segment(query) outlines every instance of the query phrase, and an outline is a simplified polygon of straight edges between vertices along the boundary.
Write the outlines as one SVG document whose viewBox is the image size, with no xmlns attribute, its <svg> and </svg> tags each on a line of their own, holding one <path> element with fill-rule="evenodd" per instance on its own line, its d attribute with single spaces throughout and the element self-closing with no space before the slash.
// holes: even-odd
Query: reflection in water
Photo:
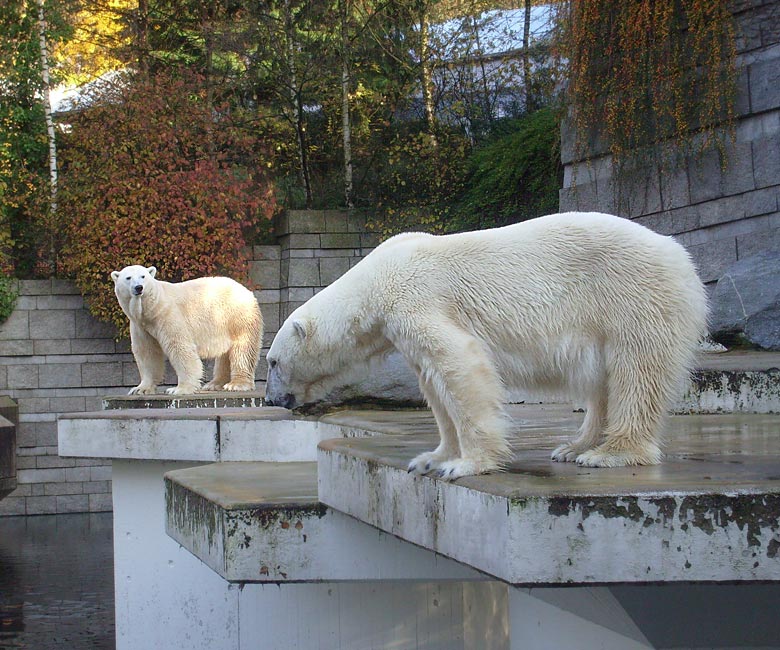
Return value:
<svg viewBox="0 0 780 650">
<path fill-rule="evenodd" d="M 114 650 L 114 626 L 112 517 L 109 513 L 0 518 L 0 649 L 57 650 L 72 649 Z"/>
</svg>

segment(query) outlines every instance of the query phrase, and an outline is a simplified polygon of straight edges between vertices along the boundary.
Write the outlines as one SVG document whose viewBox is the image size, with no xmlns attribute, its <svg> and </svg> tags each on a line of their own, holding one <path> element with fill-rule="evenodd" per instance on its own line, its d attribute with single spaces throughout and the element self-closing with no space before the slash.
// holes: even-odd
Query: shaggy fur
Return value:
<svg viewBox="0 0 780 650">
<path fill-rule="evenodd" d="M 316 401 L 395 346 L 416 372 L 423 393 L 434 414 L 441 437 L 439 447 L 412 460 L 408 469 L 420 473 L 434 472 L 449 479 L 498 469 L 509 455 L 508 423 L 503 411 L 508 388 L 564 392 L 587 401 L 587 415 L 575 439 L 553 451 L 552 459 L 600 467 L 655 464 L 662 460 L 659 437 L 663 415 L 688 374 L 699 338 L 705 334 L 707 308 L 704 288 L 685 249 L 674 241 L 624 219 L 597 213 L 565 213 L 497 229 L 443 236 L 409 233 L 389 239 L 348 272 L 295 311 L 282 326 L 269 351 L 268 402 L 289 406 Z"/>
<path fill-rule="evenodd" d="M 153 394 L 164 375 L 164 357 L 168 358 L 177 375 L 178 385 L 166 391 L 171 394 L 193 393 L 201 389 L 203 371 L 202 359 L 215 359 L 213 378 L 202 390 L 245 391 L 254 389 L 254 373 L 262 343 L 263 323 L 261 312 L 253 293 L 240 284 L 227 277 L 206 277 L 179 283 L 172 283 L 156 280 L 156 267 L 128 266 L 122 270 L 112 272 L 116 295 L 123 310 L 130 320 L 131 347 L 141 376 L 141 383 L 128 393 Z"/>
</svg>

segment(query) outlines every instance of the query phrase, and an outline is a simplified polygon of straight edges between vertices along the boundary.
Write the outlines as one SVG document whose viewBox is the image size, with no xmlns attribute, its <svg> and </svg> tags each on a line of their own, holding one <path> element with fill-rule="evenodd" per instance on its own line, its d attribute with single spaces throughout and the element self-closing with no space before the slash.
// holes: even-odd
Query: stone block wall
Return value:
<svg viewBox="0 0 780 650">
<path fill-rule="evenodd" d="M 320 290 L 330 284 L 357 263 L 377 245 L 379 237 L 366 231 L 365 218 L 359 213 L 340 210 L 296 210 L 286 212 L 277 218 L 273 227 L 278 244 L 271 246 L 255 246 L 254 259 L 250 266 L 250 279 L 259 289 L 255 291 L 263 311 L 265 326 L 265 345 L 258 375 L 266 377 L 265 353 L 278 329 L 290 313 Z"/>
<path fill-rule="evenodd" d="M 57 454 L 57 417 L 59 413 L 98 410 L 102 394 L 128 390 L 138 376 L 127 342 L 115 342 L 113 329 L 93 319 L 84 306 L 83 299 L 71 282 L 58 280 L 20 281 L 20 294 L 15 311 L 0 327 L 0 393 L 8 395 L 18 402 L 17 455 L 17 489 L 0 502 L 0 515 L 111 511 L 110 463 L 106 461 L 60 458 Z"/>
<path fill-rule="evenodd" d="M 89 314 L 76 287 L 70 281 L 56 280 L 20 281 L 20 296 L 14 313 L 0 327 L 0 395 L 8 395 L 19 403 L 16 466 L 18 487 L 0 502 L 0 516 L 105 511 L 112 510 L 110 461 L 59 458 L 57 446 L 57 420 L 58 414 L 100 410 L 103 396 L 123 395 L 140 381 L 128 341 L 116 341 L 114 328 L 97 321 Z M 265 325 L 264 347 L 255 377 L 262 381 L 266 376 L 265 353 L 281 323 L 291 311 L 354 265 L 376 245 L 376 236 L 365 232 L 364 218 L 341 211 L 293 211 L 278 218 L 275 225 L 278 244 L 254 247 L 249 276 L 263 313 Z M 175 384 L 175 375 L 168 366 L 165 383 Z M 106 291 L 113 290 L 107 277 Z"/>
<path fill-rule="evenodd" d="M 701 154 L 680 155 L 677 160 L 662 166 L 636 170 L 620 188 L 613 179 L 611 159 L 598 144 L 592 144 L 589 161 L 575 157 L 574 137 L 564 128 L 562 136 L 562 161 L 564 165 L 564 186 L 560 193 L 560 210 L 595 210 L 615 213 L 635 220 L 662 234 L 674 235 L 691 253 L 705 282 L 714 282 L 734 262 L 754 253 L 780 245 L 780 0 L 740 0 L 731 3 L 737 25 L 738 80 L 737 117 L 734 141 L 727 140 L 725 169 L 717 151 L 712 149 Z"/>
</svg>

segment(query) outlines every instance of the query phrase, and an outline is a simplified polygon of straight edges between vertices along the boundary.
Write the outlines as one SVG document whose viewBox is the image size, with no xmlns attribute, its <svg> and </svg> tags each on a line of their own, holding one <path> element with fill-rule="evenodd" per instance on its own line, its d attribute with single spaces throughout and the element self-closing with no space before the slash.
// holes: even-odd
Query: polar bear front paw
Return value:
<svg viewBox="0 0 780 650">
<path fill-rule="evenodd" d="M 422 453 L 410 461 L 407 470 L 410 473 L 415 473 L 420 475 L 424 475 L 433 470 L 437 469 L 442 461 L 444 460 L 436 451 Z"/>
<path fill-rule="evenodd" d="M 220 391 L 225 390 L 225 385 L 221 382 L 213 380 L 205 384 L 201 389 L 203 391 Z"/>
<path fill-rule="evenodd" d="M 484 461 L 465 459 L 455 459 L 440 463 L 434 475 L 439 478 L 446 481 L 451 481 L 466 476 L 472 476 L 491 472 L 498 469 L 497 464 Z"/>
<path fill-rule="evenodd" d="M 132 389 L 128 392 L 128 395 L 143 394 L 152 394 L 156 393 L 156 386 L 140 384 Z"/>
</svg>

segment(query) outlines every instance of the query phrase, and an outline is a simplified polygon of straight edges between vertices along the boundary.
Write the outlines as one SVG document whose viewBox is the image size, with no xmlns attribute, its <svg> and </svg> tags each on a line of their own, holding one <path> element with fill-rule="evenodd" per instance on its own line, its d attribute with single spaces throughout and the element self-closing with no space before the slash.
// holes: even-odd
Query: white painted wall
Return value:
<svg viewBox="0 0 780 650">
<path fill-rule="evenodd" d="M 114 558 L 117 650 L 230 650 L 238 648 L 238 587 L 232 587 L 214 572 L 165 534 L 165 506 L 162 475 L 167 471 L 191 466 L 196 463 L 152 461 L 113 460 L 114 539 Z"/>
</svg>

